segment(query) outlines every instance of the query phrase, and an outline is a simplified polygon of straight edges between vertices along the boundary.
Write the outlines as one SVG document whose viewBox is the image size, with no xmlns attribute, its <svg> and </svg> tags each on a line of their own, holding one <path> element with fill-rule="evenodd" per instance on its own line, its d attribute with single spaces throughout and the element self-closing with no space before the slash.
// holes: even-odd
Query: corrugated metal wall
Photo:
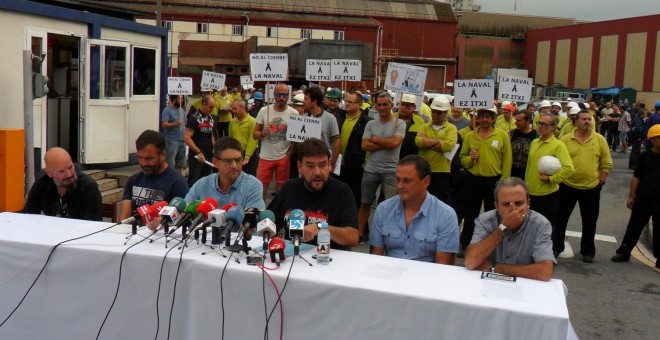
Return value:
<svg viewBox="0 0 660 340">
<path fill-rule="evenodd" d="M 615 85 L 615 79 L 617 56 L 618 41 L 619 35 L 610 35 L 601 37 L 600 54 L 600 60 L 598 70 L 598 76 L 597 87 L 609 87 Z"/>
<path fill-rule="evenodd" d="M 576 52 L 576 63 L 575 74 L 574 87 L 580 89 L 585 89 L 590 87 L 591 70 L 592 64 L 593 37 L 578 38 Z"/>
</svg>

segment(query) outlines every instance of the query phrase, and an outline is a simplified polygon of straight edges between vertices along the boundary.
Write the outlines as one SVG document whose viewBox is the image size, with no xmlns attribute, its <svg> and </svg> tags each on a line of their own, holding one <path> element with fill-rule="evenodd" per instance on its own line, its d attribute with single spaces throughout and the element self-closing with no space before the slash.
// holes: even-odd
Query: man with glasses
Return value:
<svg viewBox="0 0 660 340">
<path fill-rule="evenodd" d="M 414 94 L 402 94 L 399 110 L 396 114 L 393 114 L 394 117 L 400 119 L 406 123 L 406 128 L 403 142 L 402 142 L 399 155 L 399 159 L 402 159 L 407 156 L 420 153 L 415 141 L 417 134 L 425 123 L 423 119 L 419 115 L 415 114 L 416 106 L 416 98 Z"/>
<path fill-rule="evenodd" d="M 210 115 L 215 106 L 215 99 L 211 96 L 206 96 L 202 98 L 200 109 L 187 119 L 184 141 L 189 146 L 189 156 L 188 161 L 189 165 L 188 184 L 191 188 L 198 179 L 211 173 L 213 169 L 204 162 L 212 157 L 213 146 L 215 142 L 214 129 L 214 119 Z"/>
<path fill-rule="evenodd" d="M 355 92 L 349 93 L 345 102 L 346 111 L 337 117 L 340 134 L 340 152 L 342 155 L 342 161 L 339 179 L 348 185 L 352 189 L 356 203 L 359 205 L 361 194 L 361 184 L 364 168 L 363 168 L 366 157 L 366 152 L 362 150 L 361 143 L 362 137 L 367 123 L 372 119 L 366 112 L 362 112 L 361 107 L 363 97 Z"/>
<path fill-rule="evenodd" d="M 542 215 L 535 211 L 530 209 L 527 184 L 519 178 L 511 177 L 498 182 L 494 192 L 495 200 L 495 210 L 488 211 L 480 215 L 475 222 L 474 234 L 465 255 L 465 265 L 467 269 L 504 274 L 512 276 L 547 281 L 551 280 L 556 260 L 552 253 L 551 226 L 548 220 Z"/>
<path fill-rule="evenodd" d="M 262 195 L 262 185 L 255 177 L 242 171 L 243 161 L 242 145 L 235 139 L 230 137 L 223 137 L 215 144 L 213 156 L 213 166 L 217 168 L 218 172 L 202 178 L 193 186 L 185 197 L 185 201 L 189 204 L 196 200 L 203 200 L 209 197 L 213 198 L 218 202 L 219 206 L 234 202 L 244 208 L 248 208 L 253 207 L 261 210 L 265 209 L 265 205 Z"/>
<path fill-rule="evenodd" d="M 257 115 L 253 136 L 255 140 L 262 140 L 257 173 L 257 178 L 263 183 L 263 198 L 265 199 L 271 181 L 274 174 L 276 179 L 276 190 L 277 192 L 289 177 L 289 166 L 290 148 L 291 144 L 286 138 L 287 122 L 290 115 L 298 115 L 297 111 L 287 105 L 289 94 L 289 90 L 287 84 L 280 83 L 275 86 L 274 91 L 275 103 L 262 108 Z"/>
</svg>

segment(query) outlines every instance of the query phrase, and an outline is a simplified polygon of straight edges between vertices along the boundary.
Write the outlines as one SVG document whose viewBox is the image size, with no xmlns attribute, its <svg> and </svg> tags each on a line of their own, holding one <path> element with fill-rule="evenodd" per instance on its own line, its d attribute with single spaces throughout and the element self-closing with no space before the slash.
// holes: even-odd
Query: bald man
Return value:
<svg viewBox="0 0 660 340">
<path fill-rule="evenodd" d="M 31 214 L 40 214 L 61 217 L 97 221 L 102 221 L 101 209 L 102 203 L 101 194 L 97 184 L 90 176 L 78 172 L 67 151 L 58 147 L 48 149 L 44 157 L 45 165 L 44 174 L 34 184 L 29 192 L 24 212 Z"/>
</svg>

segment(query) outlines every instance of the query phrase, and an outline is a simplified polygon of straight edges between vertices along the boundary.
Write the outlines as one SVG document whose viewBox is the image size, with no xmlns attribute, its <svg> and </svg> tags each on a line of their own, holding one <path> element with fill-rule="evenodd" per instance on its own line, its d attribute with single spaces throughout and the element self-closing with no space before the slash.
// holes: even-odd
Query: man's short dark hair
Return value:
<svg viewBox="0 0 660 340">
<path fill-rule="evenodd" d="M 152 130 L 147 130 L 140 134 L 140 135 L 136 140 L 136 148 L 138 151 L 143 149 L 149 145 L 154 145 L 160 154 L 166 150 L 166 140 L 164 136 L 160 133 L 156 131 Z"/>
<path fill-rule="evenodd" d="M 222 137 L 215 143 L 214 150 L 214 155 L 217 159 L 224 150 L 231 149 L 236 150 L 242 153 L 243 151 L 240 143 L 235 138 L 231 137 Z"/>
<path fill-rule="evenodd" d="M 376 101 L 380 98 L 387 98 L 388 101 L 391 105 L 393 102 L 392 97 L 386 92 L 382 92 L 376 97 Z"/>
<path fill-rule="evenodd" d="M 362 104 L 363 100 L 363 96 L 359 93 L 355 91 L 351 92 L 349 92 L 349 95 L 354 95 L 356 96 L 356 100 L 357 104 Z"/>
<path fill-rule="evenodd" d="M 173 102 L 178 99 L 180 95 L 171 94 L 170 96 L 169 94 L 169 101 L 172 102 Z"/>
<path fill-rule="evenodd" d="M 304 90 L 304 94 L 308 96 L 311 100 L 311 101 L 316 103 L 320 107 L 323 103 L 323 97 L 324 99 L 323 93 L 320 87 L 316 86 L 310 86 L 310 87 Z"/>
<path fill-rule="evenodd" d="M 420 156 L 418 155 L 408 155 L 399 161 L 398 165 L 415 165 L 416 170 L 418 174 L 419 179 L 422 180 L 427 177 L 431 175 L 431 168 L 429 162 Z"/>
<path fill-rule="evenodd" d="M 524 111 L 519 111 L 515 114 L 517 115 L 521 115 L 520 114 L 524 115 L 524 120 L 527 122 L 531 122 L 533 119 L 533 115 L 527 111 L 526 110 Z"/>
<path fill-rule="evenodd" d="M 202 96 L 201 104 L 203 105 L 207 105 L 209 101 L 212 97 L 211 95 L 205 95 L 207 96 Z"/>
<path fill-rule="evenodd" d="M 301 143 L 298 147 L 298 161 L 302 162 L 304 157 L 325 156 L 330 158 L 331 154 L 327 145 L 324 141 L 316 138 L 310 138 Z"/>
</svg>

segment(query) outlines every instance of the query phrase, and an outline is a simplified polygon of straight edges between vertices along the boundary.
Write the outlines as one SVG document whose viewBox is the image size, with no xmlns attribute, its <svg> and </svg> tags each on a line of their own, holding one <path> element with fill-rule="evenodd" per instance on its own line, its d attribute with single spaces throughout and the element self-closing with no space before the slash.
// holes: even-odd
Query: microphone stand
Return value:
<svg viewBox="0 0 660 340">
<path fill-rule="evenodd" d="M 123 244 L 125 245 L 129 242 L 132 237 L 136 235 L 141 237 L 144 239 L 146 239 L 150 237 L 152 235 L 150 235 L 146 237 L 137 233 L 138 225 L 138 221 L 136 220 L 131 223 L 131 234 L 129 234 L 126 238 L 126 242 Z"/>
<path fill-rule="evenodd" d="M 293 238 L 292 243 L 294 246 L 294 256 L 296 256 L 300 258 L 304 261 L 310 266 L 314 266 L 312 264 L 301 255 L 300 254 L 300 235 L 295 234 Z"/>
</svg>

